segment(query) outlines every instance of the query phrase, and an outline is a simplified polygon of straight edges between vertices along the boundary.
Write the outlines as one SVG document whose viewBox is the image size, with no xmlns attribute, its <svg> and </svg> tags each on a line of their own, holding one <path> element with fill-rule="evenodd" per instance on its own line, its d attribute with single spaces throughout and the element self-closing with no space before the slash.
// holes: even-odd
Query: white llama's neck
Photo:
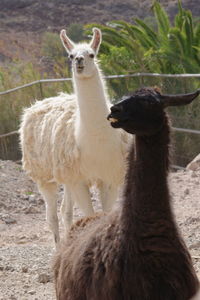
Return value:
<svg viewBox="0 0 200 300">
<path fill-rule="evenodd" d="M 106 118 L 109 112 L 109 100 L 108 102 L 103 80 L 101 77 L 101 73 L 97 67 L 93 76 L 89 78 L 78 78 L 73 74 L 74 83 L 74 87 L 77 98 L 79 110 L 79 126 L 81 126 L 82 130 L 86 129 L 90 132 L 96 129 L 100 129 L 105 126 L 109 128 Z"/>
</svg>

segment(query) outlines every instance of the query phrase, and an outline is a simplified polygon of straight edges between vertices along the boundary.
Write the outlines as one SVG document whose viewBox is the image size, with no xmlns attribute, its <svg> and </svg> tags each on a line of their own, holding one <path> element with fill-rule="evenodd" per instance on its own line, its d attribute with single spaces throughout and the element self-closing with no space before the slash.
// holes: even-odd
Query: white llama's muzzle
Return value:
<svg viewBox="0 0 200 300">
<path fill-rule="evenodd" d="M 78 73 L 81 73 L 83 71 L 84 67 L 84 57 L 83 56 L 79 56 L 75 58 L 76 69 Z"/>
</svg>

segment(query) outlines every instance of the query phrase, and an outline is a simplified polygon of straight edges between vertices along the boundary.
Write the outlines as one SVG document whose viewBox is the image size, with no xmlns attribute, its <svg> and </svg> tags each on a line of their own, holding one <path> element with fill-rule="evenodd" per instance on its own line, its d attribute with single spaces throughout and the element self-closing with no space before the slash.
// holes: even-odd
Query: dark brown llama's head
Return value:
<svg viewBox="0 0 200 300">
<path fill-rule="evenodd" d="M 152 135 L 162 128 L 164 120 L 165 120 L 164 115 L 165 115 L 164 108 L 170 106 L 177 106 L 189 104 L 191 102 L 200 94 L 200 90 L 197 90 L 196 92 L 188 94 L 170 95 L 163 95 L 155 88 L 143 88 L 126 97 L 116 104 L 111 107 L 111 112 L 108 117 L 108 119 L 111 123 L 111 126 L 115 128 L 121 128 L 128 132 L 132 134 L 141 135 Z"/>
</svg>

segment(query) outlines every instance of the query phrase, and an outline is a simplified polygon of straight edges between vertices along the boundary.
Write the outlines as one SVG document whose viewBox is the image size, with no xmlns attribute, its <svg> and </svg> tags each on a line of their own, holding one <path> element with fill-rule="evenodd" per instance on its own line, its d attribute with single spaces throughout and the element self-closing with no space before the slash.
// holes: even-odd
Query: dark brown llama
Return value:
<svg viewBox="0 0 200 300">
<path fill-rule="evenodd" d="M 121 205 L 118 211 L 114 211 L 107 215 L 83 219 L 77 222 L 72 228 L 66 241 L 57 254 L 54 266 L 56 292 L 58 300 L 188 300 L 195 296 L 199 288 L 199 283 L 193 268 L 190 256 L 178 232 L 171 208 L 167 176 L 169 164 L 170 129 L 168 118 L 164 110 L 166 106 L 184 105 L 190 103 L 199 95 L 200 91 L 184 95 L 163 95 L 156 89 L 145 88 L 136 92 L 131 96 L 111 107 L 111 113 L 108 118 L 114 128 L 121 128 L 130 133 L 136 135 L 136 142 L 129 154 L 127 175 Z"/>
</svg>

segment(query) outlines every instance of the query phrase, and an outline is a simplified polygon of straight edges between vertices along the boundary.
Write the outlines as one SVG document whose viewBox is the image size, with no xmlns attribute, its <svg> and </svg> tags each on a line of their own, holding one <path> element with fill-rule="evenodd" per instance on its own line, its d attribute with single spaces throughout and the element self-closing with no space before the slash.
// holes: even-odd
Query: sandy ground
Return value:
<svg viewBox="0 0 200 300">
<path fill-rule="evenodd" d="M 52 257 L 54 252 L 54 248 L 52 237 L 45 220 L 45 205 L 35 185 L 25 174 L 22 170 L 20 165 L 10 161 L 0 161 L 0 300 L 48 300 L 55 299 L 55 295 L 51 270 Z M 180 171 L 171 173 L 169 178 L 173 202 L 174 210 L 179 228 L 180 228 L 193 259 L 194 266 L 198 274 L 200 274 L 200 170 L 198 171 Z M 100 205 L 97 200 L 92 200 L 96 210 L 100 209 Z M 79 210 L 75 207 L 75 219 L 82 215 Z M 62 196 L 62 188 L 60 194 L 60 199 Z"/>
</svg>

